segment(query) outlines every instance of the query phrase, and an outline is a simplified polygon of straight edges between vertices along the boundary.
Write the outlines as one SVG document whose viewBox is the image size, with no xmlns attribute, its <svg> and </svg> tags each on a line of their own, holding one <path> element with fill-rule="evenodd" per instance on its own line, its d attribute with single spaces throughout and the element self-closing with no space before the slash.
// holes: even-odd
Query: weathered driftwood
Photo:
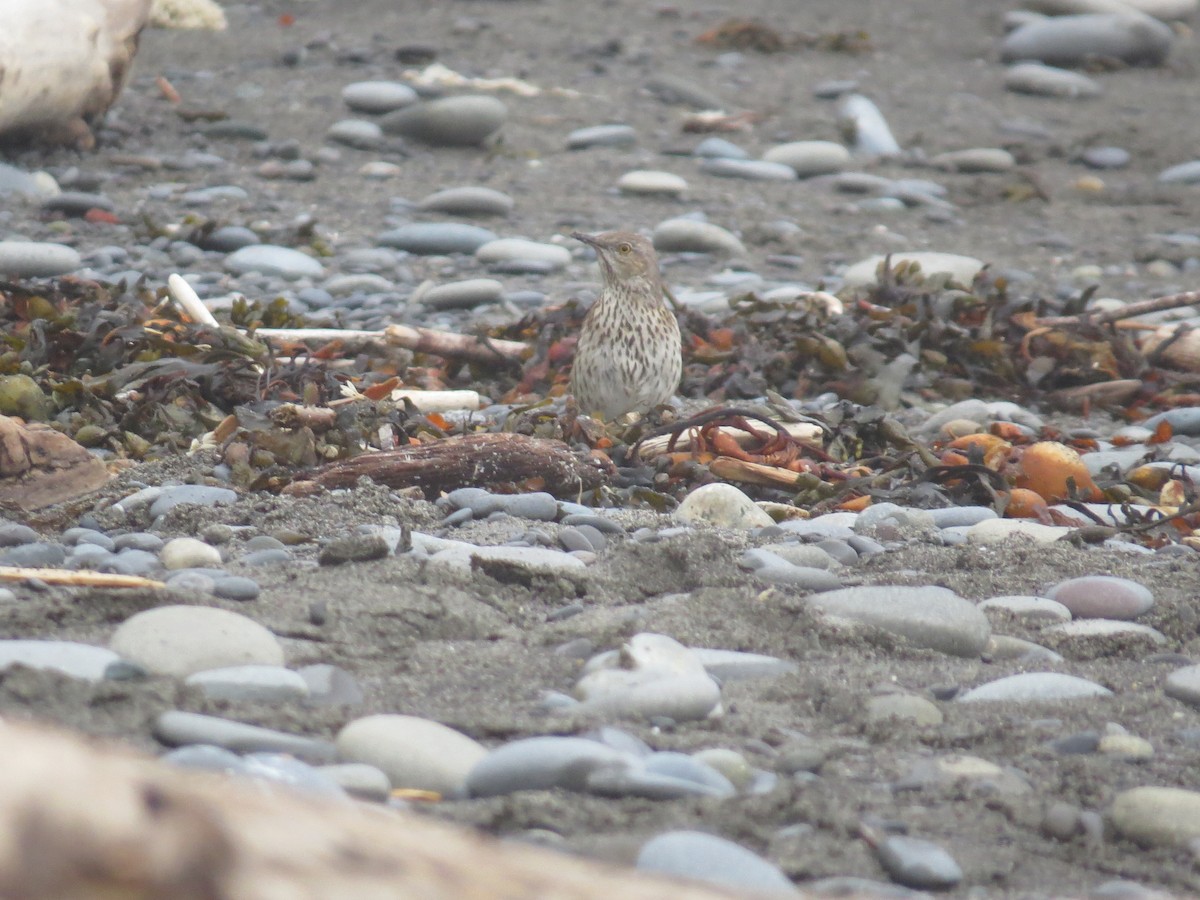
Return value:
<svg viewBox="0 0 1200 900">
<path fill-rule="evenodd" d="M 317 900 L 324 897 L 363 900 L 482 900 L 488 898 L 559 900 L 660 900 L 728 900 L 749 894 L 660 878 L 496 839 L 383 807 L 310 799 L 281 787 L 275 792 L 220 776 L 189 773 L 63 733 L 10 724 L 0 727 L 0 896 L 28 900 L 93 900 L 100 897 L 158 900 Z"/>
<path fill-rule="evenodd" d="M 50 143 L 72 143 L 89 148 L 93 142 L 89 125 L 109 109 L 125 84 L 137 47 L 138 37 L 148 18 L 150 0 L 4 0 L 0 17 L 0 141 L 34 140 Z"/>
<path fill-rule="evenodd" d="M 165 583 L 139 576 L 81 570 L 67 570 L 37 567 L 24 567 L 0 566 L 0 581 L 20 581 L 35 579 L 50 584 L 114 588 L 164 588 Z"/>
<path fill-rule="evenodd" d="M 371 453 L 332 463 L 289 485 L 284 493 L 304 494 L 318 487 L 334 489 L 353 486 L 362 476 L 392 488 L 419 487 L 429 499 L 436 498 L 441 492 L 471 486 L 502 492 L 542 490 L 563 498 L 573 498 L 606 482 L 611 475 L 611 464 L 605 459 L 577 454 L 562 442 L 508 433 L 482 433 L 448 438 L 430 443 Z"/>
<path fill-rule="evenodd" d="M 0 505 L 30 511 L 72 499 L 97 489 L 110 479 L 110 475 L 102 462 L 69 437 L 47 426 L 36 424 L 26 425 L 8 416 L 0 416 Z"/>
</svg>

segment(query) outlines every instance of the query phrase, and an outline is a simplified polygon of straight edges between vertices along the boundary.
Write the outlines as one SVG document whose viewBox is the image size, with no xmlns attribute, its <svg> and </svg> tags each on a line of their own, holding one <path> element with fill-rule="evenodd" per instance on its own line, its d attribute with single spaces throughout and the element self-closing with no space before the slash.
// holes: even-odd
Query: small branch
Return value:
<svg viewBox="0 0 1200 900">
<path fill-rule="evenodd" d="M 1120 308 L 1097 314 L 1084 313 L 1077 315 L 1037 318 L 1032 321 L 1036 327 L 1049 327 L 1087 323 L 1099 325 L 1107 324 L 1151 313 L 1200 304 L 1200 291 L 1189 291 L 1128 304 Z"/>
<path fill-rule="evenodd" d="M 0 566 L 0 581 L 20 581 L 35 579 L 51 584 L 98 587 L 127 588 L 162 588 L 166 585 L 162 582 L 137 576 L 112 573 L 102 573 L 83 570 L 66 570 L 46 568 Z"/>
</svg>

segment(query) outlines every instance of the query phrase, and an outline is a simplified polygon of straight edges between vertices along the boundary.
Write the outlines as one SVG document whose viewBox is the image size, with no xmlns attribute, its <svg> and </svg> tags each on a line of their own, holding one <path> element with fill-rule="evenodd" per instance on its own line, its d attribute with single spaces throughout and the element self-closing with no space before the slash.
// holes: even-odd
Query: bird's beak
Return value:
<svg viewBox="0 0 1200 900">
<path fill-rule="evenodd" d="M 595 248 L 599 248 L 599 241 L 591 235 L 580 232 L 573 232 L 570 236 L 579 241 Z"/>
</svg>

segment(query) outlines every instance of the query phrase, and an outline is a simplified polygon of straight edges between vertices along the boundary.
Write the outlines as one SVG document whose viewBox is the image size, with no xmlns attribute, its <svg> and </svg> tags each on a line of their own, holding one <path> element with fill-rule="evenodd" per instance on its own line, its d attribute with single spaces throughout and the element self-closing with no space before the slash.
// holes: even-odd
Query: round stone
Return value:
<svg viewBox="0 0 1200 900">
<path fill-rule="evenodd" d="M 464 788 L 469 773 L 487 754 L 486 748 L 467 736 L 436 721 L 406 715 L 380 714 L 355 720 L 346 725 L 337 736 L 336 745 L 341 761 L 370 764 L 384 772 L 394 787 L 434 791 L 444 796 L 458 796 Z"/>
<path fill-rule="evenodd" d="M 714 835 L 695 831 L 674 831 L 661 834 L 645 843 L 640 850 L 635 866 L 640 870 L 687 879 L 694 879 L 746 891 L 786 891 L 792 894 L 795 890 L 790 880 L 775 866 L 744 847 Z"/>
<path fill-rule="evenodd" d="M 674 516 L 680 522 L 690 525 L 701 525 L 739 530 L 751 530 L 770 526 L 775 523 L 768 514 L 760 508 L 743 492 L 731 484 L 716 482 L 699 487 L 690 493 L 675 511 Z"/>
<path fill-rule="evenodd" d="M 182 678 L 202 670 L 247 664 L 282 666 L 285 659 L 282 647 L 273 634 L 257 622 L 236 613 L 209 607 L 173 605 L 142 611 L 124 621 L 114 632 L 109 645 L 114 652 L 153 673 Z"/>
<path fill-rule="evenodd" d="M 1200 665 L 1191 665 L 1176 669 L 1167 676 L 1164 690 L 1167 695 L 1194 707 L 1200 707 Z"/>
<path fill-rule="evenodd" d="M 382 129 L 377 123 L 359 119 L 347 119 L 334 123 L 326 132 L 326 139 L 357 149 L 368 150 L 376 149 L 382 144 L 384 137 Z"/>
<path fill-rule="evenodd" d="M 1186 847 L 1200 837 L 1200 793 L 1175 787 L 1137 787 L 1120 793 L 1115 797 L 1110 812 L 1113 825 L 1120 834 L 1141 844 L 1149 846 Z"/>
<path fill-rule="evenodd" d="M 920 726 L 940 726 L 944 720 L 943 714 L 935 703 L 917 695 L 897 693 L 890 693 L 869 698 L 867 706 L 867 717 L 869 722 L 884 722 L 891 720 L 908 722 Z"/>
<path fill-rule="evenodd" d="M 553 270 L 564 268 L 571 262 L 571 253 L 567 248 L 554 244 L 538 242 L 520 238 L 504 238 L 485 243 L 475 251 L 475 257 L 480 263 L 493 264 L 517 261 L 532 261 L 546 264 Z"/>
<path fill-rule="evenodd" d="M 581 128 L 573 131 L 567 136 L 566 145 L 569 150 L 576 150 L 594 147 L 615 146 L 631 146 L 637 142 L 637 135 L 635 130 L 632 126 L 621 124 L 611 124 Z"/>
<path fill-rule="evenodd" d="M 297 250 L 286 247 L 262 244 L 243 247 L 226 257 L 224 263 L 227 270 L 238 275 L 256 272 L 265 275 L 281 277 L 287 280 L 295 280 L 306 277 L 321 277 L 324 273 L 324 267 L 315 259 Z"/>
<path fill-rule="evenodd" d="M 1034 60 L 1053 65 L 1072 66 L 1081 65 L 1093 58 L 1107 58 L 1119 60 L 1130 65 L 1158 65 L 1165 61 L 1173 40 L 1173 32 L 1169 26 L 1149 17 L 1123 12 L 1058 16 L 1034 20 L 1010 32 L 1001 43 L 1000 54 L 1004 62 Z"/>
<path fill-rule="evenodd" d="M 159 558 L 164 567 L 169 570 L 175 570 L 193 568 L 217 568 L 221 566 L 222 560 L 220 552 L 217 548 L 195 538 L 182 537 L 173 539 L 165 544 L 159 553 Z"/>
<path fill-rule="evenodd" d="M 622 193 L 636 195 L 652 195 L 680 197 L 688 188 L 687 181 L 682 177 L 669 172 L 653 170 L 634 170 L 624 174 L 617 180 L 617 187 Z"/>
<path fill-rule="evenodd" d="M 480 226 L 456 223 L 413 223 L 391 230 L 380 235 L 376 242 L 382 245 L 396 248 L 420 255 L 472 254 L 481 247 L 496 240 L 495 233 Z"/>
<path fill-rule="evenodd" d="M 1097 81 L 1083 74 L 1034 62 L 1024 62 L 1011 66 L 1006 70 L 1004 82 L 1006 90 L 1018 93 L 1040 96 L 1086 99 L 1097 97 L 1103 93 L 1103 89 Z"/>
<path fill-rule="evenodd" d="M 419 98 L 415 90 L 402 83 L 390 81 L 365 81 L 350 84 L 343 88 L 341 97 L 348 107 L 356 111 L 374 114 L 383 114 L 416 103 Z"/>
<path fill-rule="evenodd" d="M 82 266 L 82 259 L 78 251 L 71 247 L 58 243 L 11 240 L 0 240 L 0 272 L 8 276 L 21 278 L 57 276 L 74 271 Z"/>
<path fill-rule="evenodd" d="M 1093 618 L 1131 620 L 1147 612 L 1153 607 L 1154 597 L 1150 590 L 1138 583 L 1128 579 L 1111 576 L 1096 575 L 1069 579 L 1055 585 L 1046 592 L 1047 597 L 1065 606 L 1075 618 Z"/>
<path fill-rule="evenodd" d="M 730 232 L 716 225 L 692 219 L 677 218 L 661 222 L 654 230 L 652 238 L 655 249 L 661 252 L 695 252 L 741 256 L 746 254 L 746 249 L 740 240 Z"/>
<path fill-rule="evenodd" d="M 417 205 L 421 210 L 443 212 L 457 215 L 502 216 L 507 215 L 514 208 L 514 200 L 508 195 L 500 191 L 480 186 L 462 186 L 440 190 L 423 198 Z"/>
<path fill-rule="evenodd" d="M 986 612 L 993 611 L 1006 613 L 1017 618 L 1033 622 L 1065 622 L 1071 620 L 1071 611 L 1062 604 L 1044 597 L 1015 595 L 990 598 L 979 603 L 978 608 Z"/>
<path fill-rule="evenodd" d="M 1029 702 L 1050 702 L 1110 696 L 1112 692 L 1100 685 L 1086 679 L 1057 672 L 1030 672 L 1005 677 L 989 682 L 967 691 L 957 697 L 956 702 L 983 702 L 1006 701 Z"/>
<path fill-rule="evenodd" d="M 434 286 L 415 297 L 423 305 L 433 309 L 469 309 L 483 304 L 496 303 L 503 297 L 504 287 L 502 283 L 493 279 L 470 279 Z"/>
<path fill-rule="evenodd" d="M 882 585 L 849 588 L 814 595 L 806 600 L 810 607 L 821 611 L 828 616 L 847 619 L 878 628 L 903 637 L 916 646 L 930 648 L 947 654 L 969 658 L 978 657 L 987 643 L 991 629 L 987 618 L 974 604 L 945 588 L 934 586 L 911 587 Z"/>
<path fill-rule="evenodd" d="M 503 102 L 490 95 L 462 95 L 437 99 L 412 105 L 387 114 L 382 121 L 384 131 L 438 146 L 479 146 L 501 128 L 507 118 L 507 108 Z"/>
<path fill-rule="evenodd" d="M 587 778 L 595 770 L 603 767 L 629 768 L 634 759 L 627 753 L 586 738 L 546 736 L 521 739 L 501 746 L 491 751 L 473 767 L 466 780 L 466 793 L 472 797 L 498 796 L 525 790 L 560 788 L 582 792 L 587 790 Z"/>
<path fill-rule="evenodd" d="M 843 145 L 828 141 L 799 141 L 777 145 L 767 150 L 763 155 L 764 160 L 785 165 L 792 169 L 798 177 L 804 178 L 840 172 L 850 163 L 850 153 Z"/>
</svg>

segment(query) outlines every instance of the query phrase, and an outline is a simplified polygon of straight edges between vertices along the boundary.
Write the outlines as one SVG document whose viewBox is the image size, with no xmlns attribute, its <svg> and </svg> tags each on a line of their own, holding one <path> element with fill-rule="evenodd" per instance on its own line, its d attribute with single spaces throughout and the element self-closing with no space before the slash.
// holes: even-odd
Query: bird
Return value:
<svg viewBox="0 0 1200 900">
<path fill-rule="evenodd" d="M 682 347 L 680 330 L 674 314 L 664 303 L 665 287 L 652 243 L 641 234 L 625 231 L 611 231 L 593 235 L 574 231 L 572 237 L 595 249 L 602 274 L 602 290 L 583 321 L 568 385 L 581 412 L 610 422 L 631 413 L 644 414 L 674 397 L 682 375 Z"/>
</svg>

